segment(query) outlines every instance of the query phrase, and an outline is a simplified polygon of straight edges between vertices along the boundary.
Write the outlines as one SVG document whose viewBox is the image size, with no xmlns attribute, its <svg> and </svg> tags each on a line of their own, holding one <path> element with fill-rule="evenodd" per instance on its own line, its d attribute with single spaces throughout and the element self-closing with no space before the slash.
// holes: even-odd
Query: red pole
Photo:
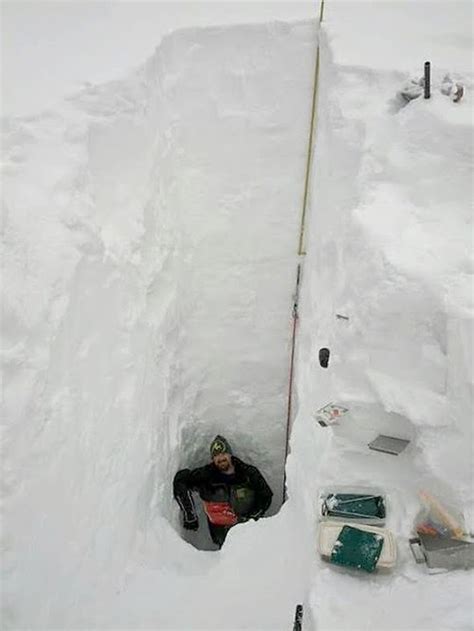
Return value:
<svg viewBox="0 0 474 631">
<path fill-rule="evenodd" d="M 293 316 L 292 335 L 290 364 L 289 377 L 288 400 L 287 405 L 287 421 L 285 445 L 285 454 L 284 463 L 285 467 L 283 485 L 283 501 L 286 501 L 286 463 L 289 451 L 289 443 L 291 431 L 292 403 L 294 364 L 296 341 L 296 330 L 298 318 L 299 287 L 300 281 L 301 265 L 298 263 L 297 271 L 296 288 L 293 307 Z"/>
</svg>

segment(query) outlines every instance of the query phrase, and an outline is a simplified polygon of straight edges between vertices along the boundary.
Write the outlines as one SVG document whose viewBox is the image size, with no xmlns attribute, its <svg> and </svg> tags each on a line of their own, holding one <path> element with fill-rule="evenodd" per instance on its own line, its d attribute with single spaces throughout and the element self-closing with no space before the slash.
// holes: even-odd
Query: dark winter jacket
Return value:
<svg viewBox="0 0 474 631">
<path fill-rule="evenodd" d="M 212 463 L 193 470 L 185 469 L 178 472 L 175 477 L 173 487 L 175 497 L 185 513 L 194 513 L 194 507 L 191 492 L 196 490 L 203 501 L 205 511 L 210 521 L 215 524 L 232 525 L 240 521 L 244 521 L 251 517 L 260 517 L 270 506 L 273 493 L 263 477 L 256 467 L 247 464 L 235 457 L 231 457 L 236 473 L 228 475 L 222 472 Z"/>
</svg>

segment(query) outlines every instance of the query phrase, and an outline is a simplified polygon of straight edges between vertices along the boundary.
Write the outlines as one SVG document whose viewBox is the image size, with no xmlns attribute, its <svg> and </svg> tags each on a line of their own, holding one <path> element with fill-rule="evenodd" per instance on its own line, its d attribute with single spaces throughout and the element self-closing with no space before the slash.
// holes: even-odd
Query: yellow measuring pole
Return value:
<svg viewBox="0 0 474 631">
<path fill-rule="evenodd" d="M 306 255 L 304 240 L 305 234 L 306 214 L 312 161 L 314 130 L 316 114 L 316 108 L 319 77 L 320 53 L 319 41 L 316 51 L 315 68 L 312 103 L 310 129 L 309 134 L 306 167 L 303 201 L 298 252 L 299 255 Z M 319 25 L 323 21 L 324 11 L 325 0 L 320 0 L 320 4 Z"/>
<path fill-rule="evenodd" d="M 320 54 L 319 42 L 316 53 L 313 93 L 310 129 L 309 134 L 306 167 L 304 191 L 302 212 L 298 253 L 300 255 L 306 254 L 304 245 L 306 213 L 307 207 L 310 176 L 312 160 L 313 145 L 314 129 L 316 114 L 317 93 L 319 76 Z"/>
</svg>

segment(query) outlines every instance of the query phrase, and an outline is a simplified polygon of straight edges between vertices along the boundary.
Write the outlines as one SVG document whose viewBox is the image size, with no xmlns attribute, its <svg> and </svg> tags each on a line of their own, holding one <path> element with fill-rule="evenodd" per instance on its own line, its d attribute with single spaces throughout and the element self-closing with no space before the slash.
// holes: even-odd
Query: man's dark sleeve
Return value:
<svg viewBox="0 0 474 631">
<path fill-rule="evenodd" d="M 173 482 L 173 494 L 176 500 L 185 513 L 195 513 L 194 504 L 191 493 L 192 491 L 199 490 L 200 485 L 206 480 L 206 471 L 207 467 L 201 467 L 193 470 L 188 469 L 184 469 L 177 472 Z"/>
<path fill-rule="evenodd" d="M 259 512 L 262 514 L 267 511 L 272 501 L 273 493 L 263 476 L 258 469 L 252 466 L 248 465 L 247 473 L 256 497 L 255 513 Z"/>
</svg>

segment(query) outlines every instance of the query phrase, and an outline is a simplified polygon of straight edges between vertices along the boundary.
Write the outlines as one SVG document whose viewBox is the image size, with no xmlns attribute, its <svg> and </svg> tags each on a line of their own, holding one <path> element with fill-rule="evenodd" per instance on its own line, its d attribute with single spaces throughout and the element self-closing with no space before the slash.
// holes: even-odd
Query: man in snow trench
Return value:
<svg viewBox="0 0 474 631">
<path fill-rule="evenodd" d="M 211 443 L 210 452 L 212 460 L 210 464 L 193 470 L 183 469 L 176 474 L 173 485 L 174 496 L 180 506 L 183 516 L 183 528 L 190 530 L 197 530 L 199 525 L 191 491 L 197 491 L 202 499 L 211 537 L 214 543 L 221 548 L 229 530 L 235 524 L 262 517 L 271 504 L 273 493 L 258 469 L 233 456 L 231 448 L 226 439 L 218 435 Z"/>
</svg>

